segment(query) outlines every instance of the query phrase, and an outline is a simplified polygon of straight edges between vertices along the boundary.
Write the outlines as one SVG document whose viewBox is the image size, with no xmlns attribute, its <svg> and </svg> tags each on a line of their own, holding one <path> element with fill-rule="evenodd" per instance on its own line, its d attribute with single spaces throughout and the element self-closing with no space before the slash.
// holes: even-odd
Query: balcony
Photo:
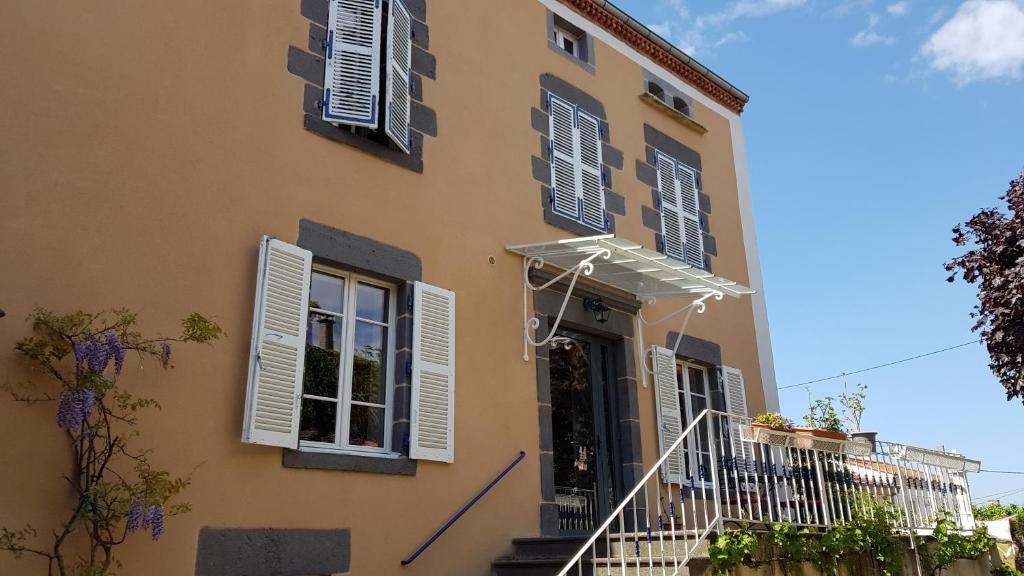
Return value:
<svg viewBox="0 0 1024 576">
<path fill-rule="evenodd" d="M 882 513 L 899 536 L 930 536 L 940 518 L 948 520 L 956 533 L 971 534 L 977 527 L 972 511 L 967 473 L 979 471 L 980 463 L 957 454 L 882 441 L 871 442 L 834 438 L 761 427 L 744 418 L 705 409 L 687 428 L 597 529 L 559 574 L 662 572 L 675 575 L 693 561 L 707 561 L 708 537 L 736 529 L 767 530 L 780 523 L 816 532 L 826 532 Z"/>
</svg>

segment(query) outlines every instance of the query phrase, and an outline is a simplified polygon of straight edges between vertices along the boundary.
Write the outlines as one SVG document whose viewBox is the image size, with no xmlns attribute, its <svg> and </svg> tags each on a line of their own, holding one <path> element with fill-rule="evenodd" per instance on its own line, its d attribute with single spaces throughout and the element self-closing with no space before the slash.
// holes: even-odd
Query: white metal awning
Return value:
<svg viewBox="0 0 1024 576">
<path fill-rule="evenodd" d="M 584 261 L 589 261 L 593 266 L 592 272 L 587 275 L 590 279 L 634 295 L 642 300 L 665 297 L 690 295 L 701 296 L 718 293 L 738 298 L 743 295 L 753 294 L 754 290 L 644 247 L 639 244 L 610 235 L 603 235 L 538 243 L 506 246 L 508 251 L 521 255 L 527 259 L 540 259 L 539 262 L 567 271 L 575 269 Z"/>
</svg>

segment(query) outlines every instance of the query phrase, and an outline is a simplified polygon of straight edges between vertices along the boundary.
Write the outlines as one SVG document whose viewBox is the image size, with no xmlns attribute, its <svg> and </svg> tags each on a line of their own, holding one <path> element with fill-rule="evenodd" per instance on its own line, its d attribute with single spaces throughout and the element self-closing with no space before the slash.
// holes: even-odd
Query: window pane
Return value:
<svg viewBox="0 0 1024 576">
<path fill-rule="evenodd" d="M 361 283 L 359 283 L 357 289 L 357 317 L 360 318 L 380 322 L 386 322 L 388 313 L 387 307 L 388 293 L 388 289 Z"/>
<path fill-rule="evenodd" d="M 351 410 L 350 435 L 349 444 L 354 446 L 383 447 L 384 441 L 385 421 L 384 423 L 385 410 L 382 408 L 352 405 Z"/>
<path fill-rule="evenodd" d="M 299 436 L 300 440 L 330 443 L 335 443 L 336 433 L 337 403 L 303 398 L 301 415 Z"/>
<path fill-rule="evenodd" d="M 688 367 L 688 372 L 690 383 L 690 389 L 691 393 L 705 395 L 706 393 L 705 372 L 700 369 L 692 367 Z"/>
<path fill-rule="evenodd" d="M 314 271 L 312 277 L 310 288 L 310 306 L 312 307 L 339 313 L 343 313 L 344 280 L 333 276 Z"/>
<path fill-rule="evenodd" d="M 386 399 L 386 331 L 384 327 L 357 321 L 355 327 L 355 335 L 352 378 L 352 400 L 380 404 L 384 404 Z"/>
<path fill-rule="evenodd" d="M 303 394 L 337 398 L 338 393 L 342 322 L 340 318 L 324 314 L 310 313 L 308 323 L 307 341 L 303 387 Z"/>
</svg>

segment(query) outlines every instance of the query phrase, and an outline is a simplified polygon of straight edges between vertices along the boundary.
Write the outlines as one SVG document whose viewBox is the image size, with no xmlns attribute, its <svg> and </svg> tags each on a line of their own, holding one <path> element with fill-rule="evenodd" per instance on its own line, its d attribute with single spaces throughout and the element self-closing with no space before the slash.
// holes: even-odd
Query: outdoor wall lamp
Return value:
<svg viewBox="0 0 1024 576">
<path fill-rule="evenodd" d="M 594 315 L 596 321 L 603 324 L 607 322 L 609 318 L 611 309 L 603 302 L 601 298 L 589 298 L 583 300 L 583 306 L 585 310 L 591 311 Z"/>
</svg>

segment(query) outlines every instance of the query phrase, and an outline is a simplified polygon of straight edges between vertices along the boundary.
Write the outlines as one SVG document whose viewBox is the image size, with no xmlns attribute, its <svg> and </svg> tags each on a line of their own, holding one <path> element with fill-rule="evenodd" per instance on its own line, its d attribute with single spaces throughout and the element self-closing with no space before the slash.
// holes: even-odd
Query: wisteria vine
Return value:
<svg viewBox="0 0 1024 576">
<path fill-rule="evenodd" d="M 140 410 L 160 407 L 154 400 L 135 396 L 118 382 L 124 377 L 138 387 L 140 371 L 129 370 L 126 364 L 130 354 L 137 357 L 141 366 L 148 359 L 170 370 L 172 345 L 179 343 L 212 343 L 224 335 L 218 324 L 194 312 L 182 321 L 181 335 L 173 338 L 146 338 L 136 330 L 137 316 L 125 309 L 93 314 L 80 311 L 61 315 L 39 308 L 31 314 L 32 335 L 19 341 L 14 349 L 58 386 L 55 393 L 33 383 L 18 387 L 7 384 L 3 386 L 15 400 L 29 404 L 56 402 L 56 425 L 65 435 L 72 454 L 73 470 L 63 475 L 70 487 L 69 509 L 66 519 L 54 530 L 52 543 L 44 544 L 32 524 L 21 528 L 0 527 L 0 548 L 19 558 L 28 555 L 44 559 L 48 576 L 107 576 L 120 565 L 112 551 L 132 534 L 143 532 L 158 541 L 165 532 L 165 518 L 188 511 L 189 504 L 172 501 L 191 483 L 191 475 L 177 476 L 151 466 L 149 450 L 130 449 L 128 439 L 137 437 Z M 89 547 L 82 549 L 69 543 L 75 533 L 83 533 Z"/>
</svg>

